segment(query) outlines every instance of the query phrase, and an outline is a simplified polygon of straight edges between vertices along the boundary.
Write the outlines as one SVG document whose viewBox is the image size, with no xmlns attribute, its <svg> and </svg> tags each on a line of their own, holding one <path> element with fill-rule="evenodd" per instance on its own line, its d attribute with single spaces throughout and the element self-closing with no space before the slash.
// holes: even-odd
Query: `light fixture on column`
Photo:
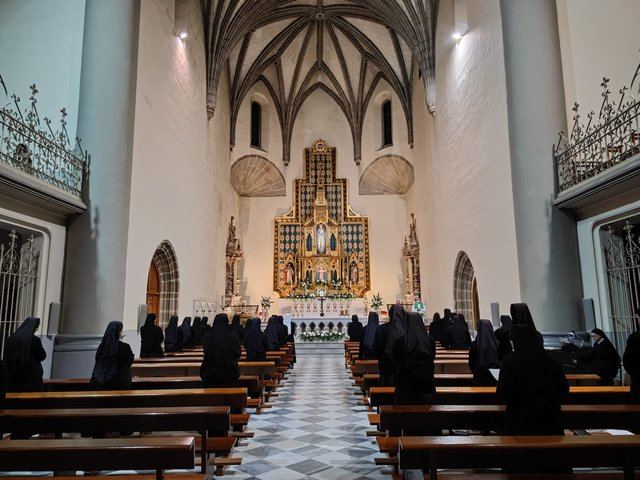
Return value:
<svg viewBox="0 0 640 480">
<path fill-rule="evenodd" d="M 455 42 L 458 43 L 466 33 L 468 29 L 467 2 L 467 0 L 454 0 L 454 32 L 452 36 Z"/>
<path fill-rule="evenodd" d="M 175 0 L 174 21 L 174 29 L 179 39 L 184 42 L 188 36 L 187 25 L 187 0 Z"/>
</svg>

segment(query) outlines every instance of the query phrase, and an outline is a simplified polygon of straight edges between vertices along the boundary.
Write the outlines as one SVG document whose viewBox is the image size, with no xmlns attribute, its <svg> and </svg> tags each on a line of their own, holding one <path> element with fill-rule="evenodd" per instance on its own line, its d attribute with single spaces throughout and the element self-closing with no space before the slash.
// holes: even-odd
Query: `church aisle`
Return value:
<svg viewBox="0 0 640 480">
<path fill-rule="evenodd" d="M 382 479 L 389 480 L 390 476 L 381 473 L 381 469 L 373 464 L 377 451 L 374 439 L 365 436 L 369 427 L 365 407 L 358 405 L 358 397 L 353 394 L 352 380 L 344 367 L 342 355 L 300 355 L 284 386 L 278 390 L 279 396 L 273 399 L 274 407 L 259 415 L 252 415 L 248 430 L 255 433 L 255 437 L 248 440 L 246 446 L 237 448 L 237 454 L 243 458 L 243 464 L 226 473 L 230 478 L 272 480 L 292 480 L 304 478 L 328 480 Z"/>
</svg>

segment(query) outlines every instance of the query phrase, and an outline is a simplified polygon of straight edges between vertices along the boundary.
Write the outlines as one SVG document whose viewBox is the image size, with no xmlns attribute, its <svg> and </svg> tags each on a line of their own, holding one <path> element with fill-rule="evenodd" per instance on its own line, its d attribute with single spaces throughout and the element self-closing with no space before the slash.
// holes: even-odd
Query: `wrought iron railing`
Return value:
<svg viewBox="0 0 640 480">
<path fill-rule="evenodd" d="M 620 97 L 617 102 L 611 98 L 611 92 L 608 87 L 609 79 L 605 77 L 601 84 L 603 101 L 595 122 L 596 113 L 592 111 L 587 115 L 588 121 L 586 125 L 582 122 L 578 103 L 574 105 L 573 125 L 569 135 L 561 130 L 559 142 L 553 149 L 558 180 L 558 188 L 560 192 L 587 180 L 623 162 L 640 153 L 640 64 L 639 64 L 629 85 L 619 89 Z"/>
<path fill-rule="evenodd" d="M 71 144 L 66 127 L 67 108 L 60 109 L 61 118 L 58 130 L 54 132 L 49 118 L 45 117 L 41 120 L 38 113 L 36 96 L 38 91 L 35 85 L 31 85 L 30 106 L 25 111 L 21 107 L 21 99 L 15 94 L 9 95 L 2 77 L 0 75 L 0 102 L 4 93 L 5 100 L 0 111 L 0 162 L 20 170 L 53 186 L 79 197 L 82 192 L 82 185 L 86 162 L 86 153 L 82 150 L 79 139 L 75 138 L 75 145 Z"/>
</svg>

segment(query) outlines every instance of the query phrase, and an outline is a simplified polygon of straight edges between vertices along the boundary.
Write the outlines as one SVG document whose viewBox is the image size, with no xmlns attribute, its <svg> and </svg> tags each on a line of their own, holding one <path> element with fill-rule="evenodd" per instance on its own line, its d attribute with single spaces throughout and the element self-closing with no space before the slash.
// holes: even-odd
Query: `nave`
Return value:
<svg viewBox="0 0 640 480">
<path fill-rule="evenodd" d="M 336 355 L 299 355 L 296 365 L 276 397 L 270 402 L 275 405 L 261 414 L 251 417 L 247 429 L 255 434 L 245 445 L 236 449 L 243 460 L 242 465 L 228 471 L 229 478 L 273 480 L 288 480 L 307 478 L 327 480 L 390 479 L 374 462 L 377 452 L 375 442 L 365 435 L 368 425 L 366 408 L 360 405 L 360 397 L 353 395 L 353 382 L 343 364 L 343 357 Z"/>
</svg>

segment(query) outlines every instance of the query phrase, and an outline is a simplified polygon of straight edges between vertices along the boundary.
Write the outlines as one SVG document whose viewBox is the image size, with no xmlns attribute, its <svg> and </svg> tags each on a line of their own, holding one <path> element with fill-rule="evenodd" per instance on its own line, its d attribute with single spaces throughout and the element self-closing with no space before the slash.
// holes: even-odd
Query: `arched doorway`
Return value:
<svg viewBox="0 0 640 480">
<path fill-rule="evenodd" d="M 475 329 L 480 315 L 477 278 L 476 280 L 473 266 L 468 256 L 465 252 L 461 251 L 458 255 L 454 270 L 454 299 L 456 311 L 462 313 L 467 321 L 471 321 Z"/>
<path fill-rule="evenodd" d="M 166 240 L 159 245 L 154 254 L 149 268 L 147 284 L 147 311 L 150 313 L 156 313 L 158 317 L 160 325 L 164 327 L 168 322 L 170 316 L 177 314 L 178 307 L 179 285 L 179 277 L 177 260 L 175 252 L 170 242 Z"/>
</svg>

